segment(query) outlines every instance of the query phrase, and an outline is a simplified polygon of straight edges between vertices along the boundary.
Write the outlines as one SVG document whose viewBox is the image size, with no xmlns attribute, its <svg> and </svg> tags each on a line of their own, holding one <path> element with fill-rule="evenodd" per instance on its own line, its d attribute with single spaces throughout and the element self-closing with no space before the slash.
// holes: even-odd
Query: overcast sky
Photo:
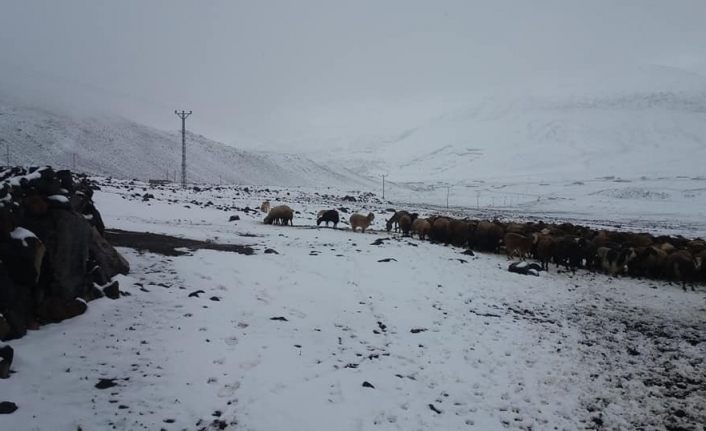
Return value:
<svg viewBox="0 0 706 431">
<path fill-rule="evenodd" d="M 459 1 L 375 0 L 201 1 L 3 0 L 0 10 L 0 89 L 45 105 L 83 107 L 88 113 L 105 109 L 164 129 L 180 126 L 172 110 L 184 108 L 195 111 L 188 124 L 193 131 L 231 143 L 247 136 L 286 148 L 305 137 L 385 133 L 444 112 L 479 93 L 511 88 L 518 92 L 577 71 L 645 64 L 669 65 L 706 76 L 706 0 L 569 0 Z"/>
</svg>

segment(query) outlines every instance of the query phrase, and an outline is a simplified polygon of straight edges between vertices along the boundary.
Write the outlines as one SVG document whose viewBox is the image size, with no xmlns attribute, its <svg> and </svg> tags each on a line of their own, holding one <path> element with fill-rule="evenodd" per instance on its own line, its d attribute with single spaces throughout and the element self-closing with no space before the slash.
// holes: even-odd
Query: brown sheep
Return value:
<svg viewBox="0 0 706 431">
<path fill-rule="evenodd" d="M 469 238 L 470 230 L 469 223 L 465 220 L 461 220 L 453 219 L 449 221 L 448 229 L 448 233 L 449 241 L 455 246 L 460 247 L 467 246 Z"/>
<path fill-rule="evenodd" d="M 400 210 L 402 211 L 396 211 L 390 219 L 386 221 L 386 229 L 389 233 L 391 231 L 394 226 L 395 233 L 399 230 L 399 222 L 401 217 L 405 215 L 410 216 L 410 213 L 404 210 Z"/>
<path fill-rule="evenodd" d="M 507 258 L 510 259 L 515 255 L 522 259 L 524 259 L 529 253 L 532 247 L 532 238 L 513 232 L 510 232 L 504 235 L 504 241 Z"/>
<path fill-rule="evenodd" d="M 687 283 L 692 283 L 691 287 L 692 291 L 695 290 L 693 284 L 697 277 L 697 267 L 692 254 L 685 250 L 678 250 L 668 255 L 666 259 L 666 268 L 667 276 L 674 280 L 682 283 L 682 286 L 685 292 Z"/>
<path fill-rule="evenodd" d="M 293 225 L 293 219 L 294 211 L 289 207 L 285 205 L 282 205 L 271 208 L 264 220 L 264 224 L 281 224 L 285 225 L 289 224 Z"/>
<path fill-rule="evenodd" d="M 481 251 L 498 252 L 499 246 L 504 234 L 504 229 L 500 224 L 484 220 L 479 222 L 471 238 L 471 245 Z"/>
<path fill-rule="evenodd" d="M 448 228 L 450 221 L 447 217 L 437 217 L 434 221 L 431 227 L 430 238 L 434 241 L 438 242 L 442 242 L 447 245 L 449 244 Z"/>
<path fill-rule="evenodd" d="M 428 220 L 419 218 L 417 218 L 412 224 L 412 232 L 417 234 L 420 240 L 424 240 L 429 234 L 431 230 L 431 225 Z"/>
<path fill-rule="evenodd" d="M 351 215 L 349 221 L 350 221 L 351 229 L 355 232 L 357 228 L 360 228 L 362 233 L 364 233 L 366 229 L 370 226 L 374 219 L 374 214 L 370 213 L 366 216 L 359 214 L 355 214 Z"/>
<path fill-rule="evenodd" d="M 411 228 L 413 222 L 411 217 L 410 216 L 405 214 L 405 215 L 401 216 L 398 223 L 399 223 L 399 228 L 402 232 L 403 237 L 404 236 L 409 236 L 409 235 Z"/>
<path fill-rule="evenodd" d="M 271 206 L 269 200 L 264 200 L 266 201 L 263 201 L 260 207 L 261 212 L 266 214 L 270 212 Z"/>
<path fill-rule="evenodd" d="M 535 259 L 539 260 L 542 269 L 548 271 L 549 269 L 549 264 L 554 254 L 554 240 L 552 236 L 548 235 L 535 233 L 533 236 L 534 248 L 534 255 Z"/>
</svg>

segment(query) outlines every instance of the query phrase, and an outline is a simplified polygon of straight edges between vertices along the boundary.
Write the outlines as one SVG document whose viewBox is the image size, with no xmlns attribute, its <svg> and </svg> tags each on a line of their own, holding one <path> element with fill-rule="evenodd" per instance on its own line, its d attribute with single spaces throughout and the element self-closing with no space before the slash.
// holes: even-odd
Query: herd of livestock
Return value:
<svg viewBox="0 0 706 431">
<path fill-rule="evenodd" d="M 689 239 L 679 236 L 657 236 L 647 233 L 620 232 L 594 229 L 569 223 L 551 224 L 540 222 L 505 222 L 485 220 L 458 219 L 436 215 L 424 218 L 406 211 L 397 211 L 386 222 L 386 230 L 400 232 L 405 236 L 417 235 L 420 240 L 428 239 L 433 242 L 461 247 L 483 252 L 505 253 L 509 258 L 533 258 L 539 261 L 543 270 L 549 270 L 549 263 L 573 271 L 579 268 L 603 272 L 613 276 L 625 275 L 680 282 L 685 291 L 688 283 L 694 290 L 694 283 L 706 282 L 706 242 L 702 239 Z M 293 224 L 294 211 L 285 204 L 270 208 L 269 201 L 264 201 L 260 210 L 268 215 L 264 219 L 265 224 Z M 374 213 L 366 215 L 352 214 L 349 220 L 351 229 L 365 231 L 374 221 Z M 317 226 L 323 223 L 337 225 L 340 220 L 338 210 L 321 210 L 317 216 Z"/>
</svg>

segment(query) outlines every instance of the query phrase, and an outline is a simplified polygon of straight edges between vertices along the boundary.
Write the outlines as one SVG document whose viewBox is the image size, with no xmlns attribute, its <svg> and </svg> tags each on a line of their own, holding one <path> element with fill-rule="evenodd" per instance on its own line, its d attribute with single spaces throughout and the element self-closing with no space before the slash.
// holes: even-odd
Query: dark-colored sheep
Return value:
<svg viewBox="0 0 706 431">
<path fill-rule="evenodd" d="M 337 224 L 340 220 L 338 211 L 333 209 L 329 210 L 326 210 L 320 213 L 317 219 L 317 227 L 324 221 L 328 227 L 329 222 L 333 223 L 334 228 L 336 228 Z"/>
<path fill-rule="evenodd" d="M 532 247 L 532 239 L 520 234 L 512 232 L 507 232 L 504 237 L 504 242 L 507 258 L 511 259 L 514 255 L 522 259 L 526 258 L 529 254 Z"/>
<path fill-rule="evenodd" d="M 409 215 L 404 215 L 400 217 L 399 222 L 399 228 L 402 232 L 403 237 L 404 236 L 409 236 L 413 221 Z"/>
</svg>

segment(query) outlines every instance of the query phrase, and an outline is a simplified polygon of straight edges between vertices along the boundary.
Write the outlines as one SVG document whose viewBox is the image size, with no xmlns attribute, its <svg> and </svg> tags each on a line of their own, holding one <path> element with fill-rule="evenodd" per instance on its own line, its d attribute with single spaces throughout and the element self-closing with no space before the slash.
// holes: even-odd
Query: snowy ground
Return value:
<svg viewBox="0 0 706 431">
<path fill-rule="evenodd" d="M 574 275 L 553 271 L 534 277 L 508 273 L 506 259 L 493 255 L 466 256 L 462 250 L 376 232 L 353 235 L 344 224 L 338 230 L 314 227 L 315 212 L 333 205 L 377 214 L 373 227 L 382 228 L 385 205 L 372 198 L 368 203 L 341 202 L 339 194 L 328 191 L 222 189 L 200 192 L 146 190 L 157 198 L 142 202 L 144 190 L 114 181 L 95 196 L 108 227 L 253 246 L 255 255 L 209 250 L 183 250 L 186 254 L 171 256 L 120 248 L 132 265 L 132 273 L 119 281 L 127 296 L 115 301 L 103 299 L 91 303 L 86 315 L 55 325 L 48 325 L 11 344 L 16 352 L 12 378 L 0 382 L 0 400 L 15 401 L 20 410 L 0 417 L 0 430 L 157 429 L 329 430 L 582 429 L 704 429 L 706 397 L 706 291 L 702 285 L 693 293 L 663 282 L 617 279 L 581 271 Z M 257 207 L 264 197 L 297 209 L 294 228 L 261 225 L 261 214 L 241 210 Z M 95 388 L 102 378 L 108 387 Z M 236 213 L 242 220 L 227 222 Z"/>
</svg>

